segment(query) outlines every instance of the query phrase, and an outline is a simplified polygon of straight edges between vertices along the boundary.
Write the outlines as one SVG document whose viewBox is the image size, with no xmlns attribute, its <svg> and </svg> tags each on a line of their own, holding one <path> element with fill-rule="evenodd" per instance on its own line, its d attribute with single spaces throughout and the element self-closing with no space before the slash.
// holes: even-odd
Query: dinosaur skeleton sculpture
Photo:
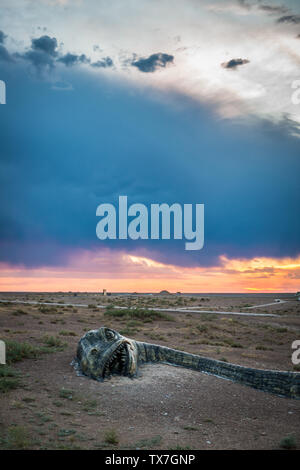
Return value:
<svg viewBox="0 0 300 470">
<path fill-rule="evenodd" d="M 97 330 L 92 330 L 86 333 L 79 341 L 75 362 L 76 368 L 86 375 L 99 381 L 110 378 L 113 374 L 133 377 L 137 376 L 139 364 L 149 362 L 158 362 L 188 368 L 230 380 L 275 394 L 292 398 L 300 398 L 300 373 L 285 371 L 255 369 L 237 365 L 192 354 L 166 347 L 137 341 L 128 338 L 109 328 L 102 327 Z"/>
</svg>

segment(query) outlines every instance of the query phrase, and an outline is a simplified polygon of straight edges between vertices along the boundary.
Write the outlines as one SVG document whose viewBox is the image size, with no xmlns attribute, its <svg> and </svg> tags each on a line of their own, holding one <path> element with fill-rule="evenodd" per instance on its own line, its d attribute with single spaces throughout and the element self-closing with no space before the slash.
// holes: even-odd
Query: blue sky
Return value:
<svg viewBox="0 0 300 470">
<path fill-rule="evenodd" d="M 175 12 L 166 21 L 159 46 L 161 19 L 152 45 L 154 19 L 143 17 L 136 2 L 129 3 L 145 24 L 145 36 L 136 50 L 116 52 L 119 39 L 112 40 L 118 20 L 125 35 L 128 20 L 117 17 L 113 7 L 102 10 L 114 21 L 101 35 L 108 47 L 98 45 L 94 36 L 88 44 L 90 30 L 85 38 L 88 14 L 101 17 L 101 8 L 91 1 L 88 9 L 80 2 L 49 2 L 50 14 L 46 23 L 45 7 L 32 1 L 3 2 L 7 18 L 16 10 L 16 16 L 10 23 L 1 15 L 0 28 L 4 33 L 0 55 L 0 77 L 7 85 L 7 104 L 0 107 L 1 162 L 0 262 L 31 268 L 66 265 L 69 254 L 79 250 L 124 250 L 128 253 L 150 253 L 152 260 L 183 267 L 216 266 L 222 254 L 232 258 L 275 257 L 297 257 L 299 253 L 300 228 L 299 151 L 298 111 L 286 97 L 290 92 L 290 80 L 298 78 L 290 49 L 286 55 L 274 54 L 274 63 L 291 59 L 289 74 L 283 83 L 269 71 L 270 62 L 262 69 L 263 46 L 253 42 L 251 53 L 248 42 L 244 41 L 245 55 L 228 50 L 215 69 L 227 79 L 213 94 L 208 88 L 206 95 L 199 86 L 210 72 L 205 65 L 202 77 L 192 82 L 195 64 L 187 69 L 193 53 L 198 61 L 194 44 L 189 51 L 183 36 L 190 42 L 188 24 L 192 12 L 199 14 L 195 2 L 188 2 L 187 15 L 181 29 Z M 205 203 L 205 247 L 199 252 L 185 252 L 183 242 L 167 241 L 99 241 L 96 237 L 96 207 L 103 202 L 116 203 L 119 195 L 127 195 L 130 203 Z M 262 2 L 212 2 L 203 15 L 210 15 L 214 6 L 228 23 L 236 26 L 241 18 L 248 23 L 250 43 L 253 37 L 253 18 L 246 15 L 262 15 Z M 295 38 L 299 29 L 297 11 L 285 11 L 281 2 L 282 11 L 259 17 L 262 25 L 270 24 L 269 36 L 281 27 L 281 46 L 300 40 Z M 177 47 L 167 48 L 167 30 L 173 35 L 175 23 L 178 27 Z M 256 97 L 246 95 L 251 79 L 254 92 L 262 87 L 267 91 Z M 82 44 L 69 49 L 72 33 L 83 37 Z M 64 30 L 59 14 L 61 8 L 68 12 Z M 253 56 L 259 57 L 260 79 L 253 63 Z M 133 41 L 134 31 L 128 29 L 127 48 Z M 164 13 L 169 3 L 163 1 L 158 8 Z M 269 98 L 270 90 L 277 90 L 277 97 Z M 180 56 L 184 47 L 188 50 L 187 57 Z M 210 50 L 207 46 L 204 53 L 211 60 Z M 233 98 L 231 87 L 235 85 L 237 92 Z M 294 20 L 277 20 L 294 15 Z M 236 17 L 235 8 L 244 13 Z M 286 9 L 296 6 L 286 2 Z M 219 23 L 215 38 L 221 33 Z M 177 76 L 183 81 L 175 86 Z M 73 32 L 74 24 L 82 28 Z M 218 55 L 213 44 L 212 55 Z M 85 9 L 81 21 L 78 14 Z M 59 24 L 55 32 L 55 18 Z"/>
</svg>

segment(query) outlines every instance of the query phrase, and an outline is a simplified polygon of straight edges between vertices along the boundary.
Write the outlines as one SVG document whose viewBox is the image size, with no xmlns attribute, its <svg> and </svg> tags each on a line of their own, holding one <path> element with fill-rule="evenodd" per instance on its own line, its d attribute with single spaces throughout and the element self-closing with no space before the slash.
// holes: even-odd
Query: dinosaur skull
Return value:
<svg viewBox="0 0 300 470">
<path fill-rule="evenodd" d="M 97 330 L 92 330 L 86 333 L 79 341 L 77 352 L 77 359 L 83 373 L 95 379 L 102 380 L 115 374 L 128 376 L 132 376 L 136 375 L 137 369 L 137 350 L 135 342 L 121 335 L 117 332 L 109 328 L 102 327 Z"/>
</svg>

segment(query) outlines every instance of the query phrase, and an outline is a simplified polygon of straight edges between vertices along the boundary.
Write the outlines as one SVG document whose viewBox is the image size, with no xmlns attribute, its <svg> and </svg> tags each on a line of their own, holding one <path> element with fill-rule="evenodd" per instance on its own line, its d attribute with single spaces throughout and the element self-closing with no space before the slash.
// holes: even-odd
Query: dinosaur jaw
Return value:
<svg viewBox="0 0 300 470">
<path fill-rule="evenodd" d="M 119 341 L 113 348 L 110 348 L 103 359 L 102 379 L 109 379 L 113 375 L 133 376 L 136 375 L 137 369 L 137 351 L 136 347 L 132 341 L 127 339 Z"/>
</svg>

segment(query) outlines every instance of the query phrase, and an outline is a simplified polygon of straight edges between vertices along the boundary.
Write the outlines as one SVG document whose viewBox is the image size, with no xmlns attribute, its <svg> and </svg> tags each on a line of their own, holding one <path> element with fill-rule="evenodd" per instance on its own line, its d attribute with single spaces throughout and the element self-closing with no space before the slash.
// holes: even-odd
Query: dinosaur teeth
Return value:
<svg viewBox="0 0 300 470">
<path fill-rule="evenodd" d="M 110 379 L 114 373 L 125 375 L 126 373 L 126 367 L 128 355 L 128 349 L 127 344 L 123 343 L 115 349 L 107 360 L 103 370 L 103 378 Z"/>
</svg>

